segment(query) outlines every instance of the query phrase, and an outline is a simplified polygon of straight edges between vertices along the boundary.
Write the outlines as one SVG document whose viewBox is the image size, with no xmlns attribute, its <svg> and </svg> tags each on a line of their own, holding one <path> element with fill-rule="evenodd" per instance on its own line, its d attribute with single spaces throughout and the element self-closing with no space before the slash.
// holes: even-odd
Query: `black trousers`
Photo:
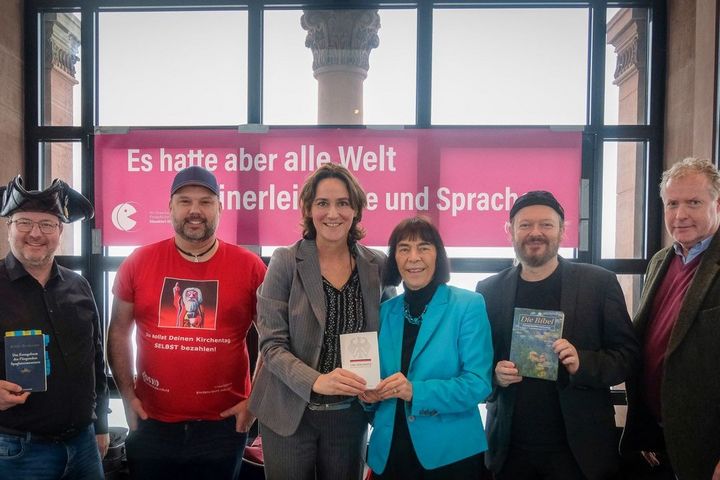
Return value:
<svg viewBox="0 0 720 480">
<path fill-rule="evenodd" d="M 192 421 L 176 423 L 167 423 L 154 420 L 139 420 L 138 429 L 130 433 L 126 440 L 126 451 L 131 479 L 147 480 L 178 479 L 236 480 L 239 475 L 247 434 L 235 432 L 235 416 L 219 421 Z"/>
<path fill-rule="evenodd" d="M 539 451 L 525 450 L 512 446 L 500 472 L 495 475 L 495 480 L 584 480 L 585 478 L 569 448 L 550 451 Z"/>
</svg>

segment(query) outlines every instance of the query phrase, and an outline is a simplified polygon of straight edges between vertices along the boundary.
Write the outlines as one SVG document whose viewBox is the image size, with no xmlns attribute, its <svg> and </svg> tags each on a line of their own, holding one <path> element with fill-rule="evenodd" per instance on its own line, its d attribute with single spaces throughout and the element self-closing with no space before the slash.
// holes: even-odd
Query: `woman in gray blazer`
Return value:
<svg viewBox="0 0 720 480">
<path fill-rule="evenodd" d="M 361 479 L 363 471 L 367 432 L 367 418 L 356 396 L 365 390 L 365 380 L 340 367 L 339 334 L 377 330 L 379 305 L 381 298 L 381 271 L 385 258 L 382 253 L 368 249 L 357 243 L 365 234 L 359 225 L 366 202 L 366 194 L 349 171 L 338 164 L 324 164 L 306 180 L 300 195 L 303 218 L 303 238 L 292 246 L 277 249 L 272 256 L 264 282 L 258 292 L 257 322 L 262 365 L 256 377 L 250 401 L 250 410 L 257 416 L 262 437 L 266 479 Z"/>
</svg>

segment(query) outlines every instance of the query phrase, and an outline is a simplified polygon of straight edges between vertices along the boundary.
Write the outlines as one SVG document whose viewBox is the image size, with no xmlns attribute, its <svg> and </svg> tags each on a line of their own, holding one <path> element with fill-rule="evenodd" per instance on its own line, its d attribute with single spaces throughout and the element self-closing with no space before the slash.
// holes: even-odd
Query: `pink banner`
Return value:
<svg viewBox="0 0 720 480">
<path fill-rule="evenodd" d="M 525 191 L 541 189 L 552 191 L 566 209 L 567 232 L 563 246 L 576 248 L 581 164 L 581 132 L 554 132 L 547 129 L 470 129 L 392 130 L 348 129 L 272 129 L 265 133 L 245 133 L 228 130 L 148 130 L 95 136 L 96 226 L 101 229 L 104 246 L 141 245 L 169 237 L 173 233 L 168 210 L 170 184 L 177 171 L 191 165 L 200 165 L 213 171 L 219 180 L 224 209 L 219 228 L 220 239 L 246 245 L 287 245 L 300 238 L 298 198 L 304 179 L 321 164 L 329 162 L 345 164 L 357 177 L 368 195 L 369 205 L 362 222 L 368 233 L 363 244 L 385 246 L 391 230 L 400 220 L 418 213 L 430 216 L 436 222 L 448 246 L 498 247 L 510 245 L 503 227 L 515 199 Z"/>
</svg>

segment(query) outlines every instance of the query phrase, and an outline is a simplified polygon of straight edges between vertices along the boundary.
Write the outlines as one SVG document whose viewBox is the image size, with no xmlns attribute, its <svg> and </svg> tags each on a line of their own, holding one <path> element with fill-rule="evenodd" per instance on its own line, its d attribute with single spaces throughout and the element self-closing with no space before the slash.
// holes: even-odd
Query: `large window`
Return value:
<svg viewBox="0 0 720 480">
<path fill-rule="evenodd" d="M 600 264 L 623 275 L 628 303 L 632 311 L 648 258 L 660 245 L 660 212 L 656 190 L 662 163 L 664 48 L 664 2 L 629 0 L 608 9 L 604 2 L 424 2 L 396 1 L 389 8 L 368 8 L 368 2 L 345 2 L 346 10 L 333 10 L 330 2 L 236 2 L 222 0 L 209 7 L 184 1 L 138 0 L 131 2 L 66 0 L 59 9 L 47 0 L 26 1 L 27 30 L 26 175 L 30 187 L 43 186 L 52 178 L 62 178 L 95 198 L 93 137 L 96 133 L 142 127 L 256 129 L 260 125 L 371 128 L 448 128 L 546 127 L 582 131 L 583 141 L 579 247 L 562 250 L 564 257 Z M 75 229 L 59 260 L 89 277 L 106 322 L 110 304 L 109 279 L 131 248 L 105 248 L 92 220 Z M 476 281 L 511 264 L 513 255 L 509 243 L 499 248 L 458 247 L 451 249 L 452 283 L 471 289 Z M 267 259 L 272 245 L 253 246 Z"/>
<path fill-rule="evenodd" d="M 586 123 L 588 59 L 588 8 L 544 9 L 453 9 L 437 10 L 433 17 L 433 75 L 432 118 L 434 124 L 503 125 L 582 125 Z"/>
<path fill-rule="evenodd" d="M 247 123 L 247 11 L 195 11 L 190 12 L 101 12 L 98 16 L 98 124 L 102 126 L 152 126 L 235 125 Z"/>
</svg>

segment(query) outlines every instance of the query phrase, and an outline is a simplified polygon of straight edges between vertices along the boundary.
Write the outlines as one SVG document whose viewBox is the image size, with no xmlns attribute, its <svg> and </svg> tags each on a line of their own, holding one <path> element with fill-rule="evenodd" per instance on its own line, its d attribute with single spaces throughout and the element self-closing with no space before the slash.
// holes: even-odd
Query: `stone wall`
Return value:
<svg viewBox="0 0 720 480">
<path fill-rule="evenodd" d="M 22 173 L 24 148 L 23 121 L 24 98 L 23 73 L 23 0 L 4 0 L 0 17 L 0 183 L 4 183 L 17 174 Z M 0 222 L 0 256 L 4 256 L 8 252 L 7 244 L 5 240 L 7 232 L 5 222 Z"/>
</svg>

